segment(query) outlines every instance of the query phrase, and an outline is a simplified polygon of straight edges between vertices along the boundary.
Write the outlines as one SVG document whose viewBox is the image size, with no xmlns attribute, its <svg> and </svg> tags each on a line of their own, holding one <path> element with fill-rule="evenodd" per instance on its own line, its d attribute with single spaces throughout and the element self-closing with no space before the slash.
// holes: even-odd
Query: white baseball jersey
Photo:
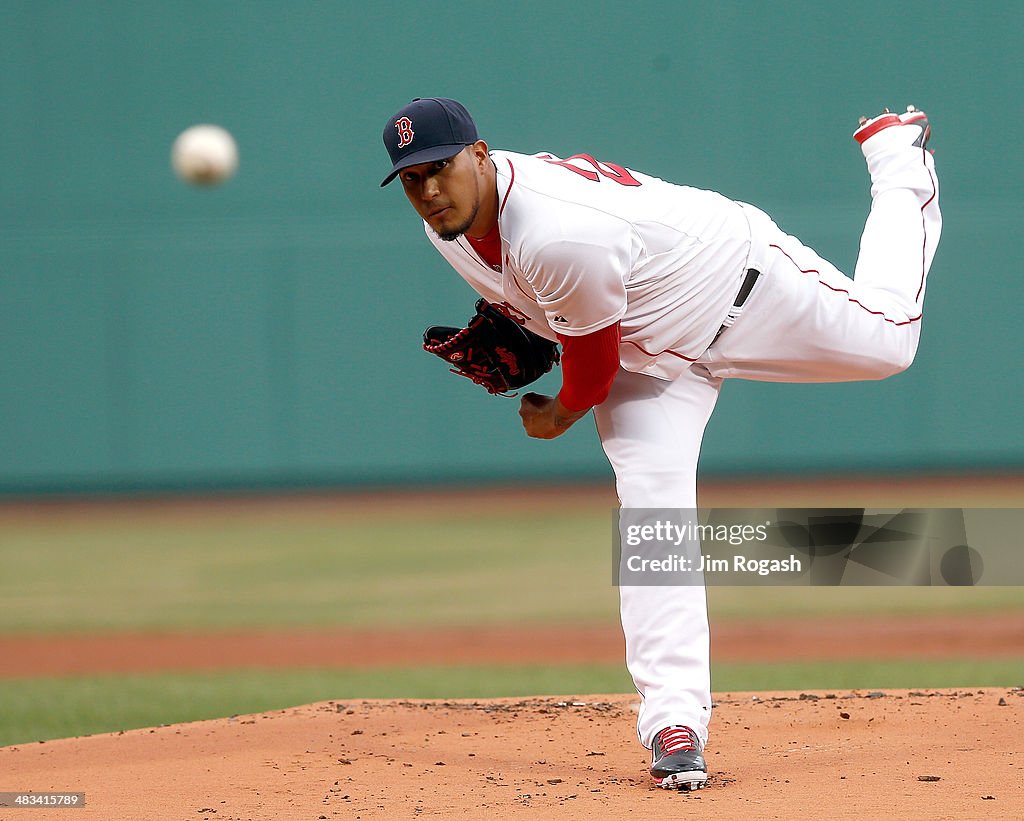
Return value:
<svg viewBox="0 0 1024 821">
<path fill-rule="evenodd" d="M 491 302 L 504 302 L 527 317 L 527 327 L 548 338 L 589 334 L 621 320 L 620 362 L 625 369 L 674 380 L 705 352 L 720 328 L 742 283 L 750 248 L 750 230 L 742 206 L 717 193 L 673 184 L 580 154 L 563 160 L 550 154 L 526 155 L 495 150 L 491 155 L 496 167 L 503 271 L 495 271 L 476 254 L 465 237 L 445 243 L 424 223 L 428 237 L 452 266 L 479 293 Z"/>
</svg>

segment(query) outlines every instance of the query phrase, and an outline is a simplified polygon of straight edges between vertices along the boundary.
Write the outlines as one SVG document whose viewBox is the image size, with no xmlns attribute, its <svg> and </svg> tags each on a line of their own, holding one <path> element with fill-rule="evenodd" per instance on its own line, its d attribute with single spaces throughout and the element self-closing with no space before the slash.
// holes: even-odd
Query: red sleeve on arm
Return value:
<svg viewBox="0 0 1024 821">
<path fill-rule="evenodd" d="M 557 334 L 563 349 L 562 356 L 563 385 L 558 397 L 564 407 L 572 411 L 583 411 L 603 402 L 607 397 L 619 367 L 620 324 L 616 322 L 612 325 L 590 334 L 579 336 L 565 336 Z"/>
</svg>

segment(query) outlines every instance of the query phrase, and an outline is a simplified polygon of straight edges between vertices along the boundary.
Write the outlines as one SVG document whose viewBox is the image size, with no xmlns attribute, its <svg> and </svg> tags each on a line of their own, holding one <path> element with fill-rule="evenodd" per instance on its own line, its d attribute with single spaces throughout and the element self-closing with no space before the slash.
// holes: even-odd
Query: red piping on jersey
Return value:
<svg viewBox="0 0 1024 821">
<path fill-rule="evenodd" d="M 927 235 L 925 228 L 925 223 L 924 210 L 935 198 L 937 194 L 937 190 L 934 178 L 930 170 L 927 169 L 925 150 L 922 150 L 922 161 L 928 171 L 930 180 L 932 185 L 932 196 L 921 206 L 922 226 L 922 230 L 924 237 L 922 244 L 922 274 L 919 289 L 916 295 L 915 300 L 919 299 L 925 282 Z"/>
<path fill-rule="evenodd" d="M 790 260 L 800 273 L 818 275 L 819 284 L 835 292 L 847 294 L 849 302 L 857 305 L 870 314 L 882 317 L 884 321 L 888 322 L 896 326 L 902 326 L 910 324 L 921 319 L 921 314 L 910 318 L 906 321 L 898 322 L 885 316 L 882 312 L 871 310 L 850 295 L 848 290 L 834 287 L 820 279 L 820 272 L 816 269 L 802 269 L 789 254 L 778 245 L 772 244 L 769 247 L 776 249 Z"/>
<path fill-rule="evenodd" d="M 510 160 L 506 156 L 506 160 L 510 169 L 510 182 L 508 188 L 505 193 L 499 208 L 499 217 L 502 214 L 515 180 L 515 170 Z M 513 272 L 511 277 L 516 286 L 522 294 L 532 301 L 536 301 L 536 295 L 531 295 L 524 290 Z M 510 268 L 508 259 L 508 255 L 505 256 L 505 268 Z"/>
<path fill-rule="evenodd" d="M 693 362 L 697 361 L 697 358 L 691 358 L 670 350 L 665 350 L 659 353 L 651 353 L 635 342 L 628 340 L 624 340 L 622 344 L 629 344 L 634 346 L 640 350 L 644 354 L 649 357 L 656 357 L 665 354 L 675 356 L 688 362 Z"/>
<path fill-rule="evenodd" d="M 499 217 L 503 211 L 513 184 L 514 186 L 515 176 L 514 167 L 509 159 L 506 157 L 510 170 L 511 177 L 509 185 L 502 200 L 499 210 Z"/>
<path fill-rule="evenodd" d="M 514 272 L 510 271 L 511 277 L 514 283 L 523 295 L 532 301 L 536 302 L 537 299 L 536 295 L 531 295 L 525 291 L 520 284 Z M 506 268 L 512 267 L 508 265 L 508 260 L 506 256 Z"/>
</svg>

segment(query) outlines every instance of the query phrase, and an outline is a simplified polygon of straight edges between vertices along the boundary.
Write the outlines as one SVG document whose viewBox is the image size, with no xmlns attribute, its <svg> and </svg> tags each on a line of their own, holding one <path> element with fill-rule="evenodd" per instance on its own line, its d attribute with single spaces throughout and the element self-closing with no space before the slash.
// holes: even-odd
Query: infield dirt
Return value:
<svg viewBox="0 0 1024 821">
<path fill-rule="evenodd" d="M 5 781 L 44 790 L 84 790 L 88 806 L 73 812 L 75 819 L 331 819 L 468 818 L 594 819 L 692 817 L 723 819 L 1019 819 L 1024 811 L 1024 755 L 1020 740 L 1024 695 L 1020 688 L 962 691 L 918 691 L 719 694 L 707 756 L 710 776 L 706 790 L 678 794 L 653 787 L 646 773 L 648 758 L 632 733 L 637 699 L 620 695 L 462 701 L 371 701 L 327 702 L 270 713 L 0 749 L 0 769 Z"/>
</svg>

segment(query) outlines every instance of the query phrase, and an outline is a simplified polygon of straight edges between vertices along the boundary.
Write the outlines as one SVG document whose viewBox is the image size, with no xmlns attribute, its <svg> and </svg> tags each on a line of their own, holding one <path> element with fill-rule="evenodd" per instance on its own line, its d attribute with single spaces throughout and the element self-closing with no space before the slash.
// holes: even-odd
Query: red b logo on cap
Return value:
<svg viewBox="0 0 1024 821">
<path fill-rule="evenodd" d="M 407 117 L 401 117 L 396 121 L 395 126 L 398 132 L 399 138 L 398 147 L 403 148 L 409 145 L 413 141 L 414 133 L 412 126 L 412 121 Z"/>
</svg>

